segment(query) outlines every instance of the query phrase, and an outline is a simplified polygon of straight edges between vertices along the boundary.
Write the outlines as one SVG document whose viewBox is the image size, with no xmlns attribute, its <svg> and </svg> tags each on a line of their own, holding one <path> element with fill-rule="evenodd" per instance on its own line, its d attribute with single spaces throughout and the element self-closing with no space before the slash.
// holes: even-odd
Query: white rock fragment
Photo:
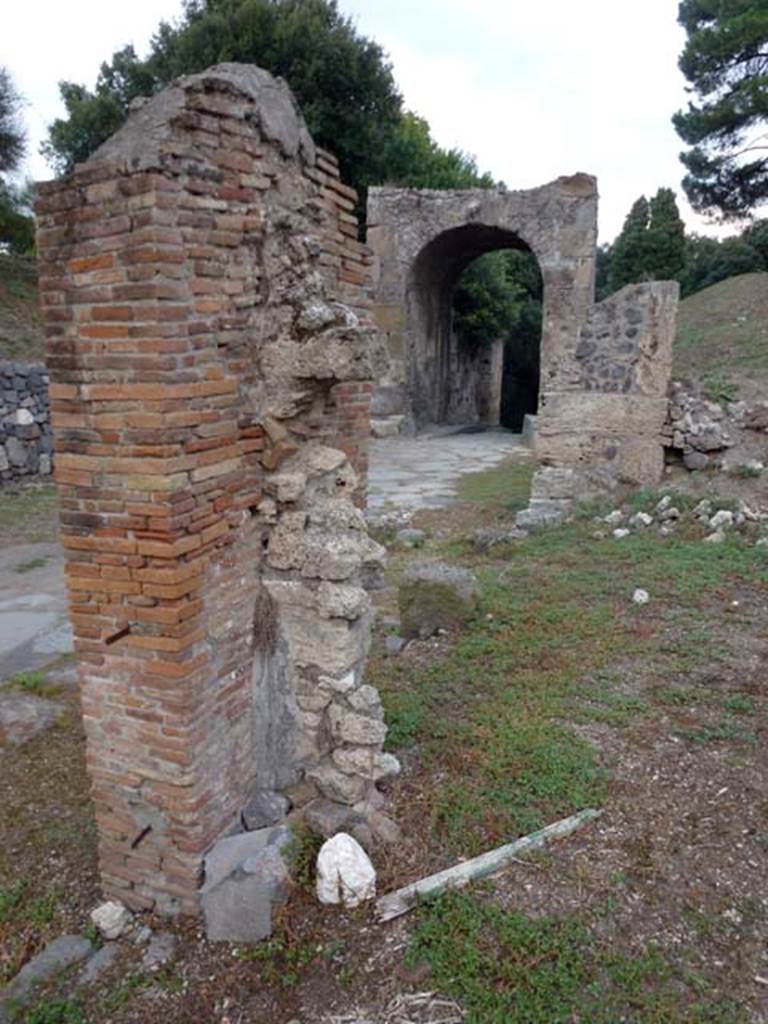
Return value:
<svg viewBox="0 0 768 1024">
<path fill-rule="evenodd" d="M 633 603 L 640 605 L 644 605 L 648 603 L 650 599 L 649 593 L 645 589 L 639 588 L 635 588 L 633 595 Z"/>
<path fill-rule="evenodd" d="M 117 901 L 107 901 L 93 910 L 90 915 L 91 921 L 105 940 L 110 941 L 120 938 L 132 924 L 132 914 L 123 904 Z"/>
<path fill-rule="evenodd" d="M 316 891 L 318 900 L 324 904 L 335 904 L 342 903 L 347 907 L 355 907 L 365 901 L 374 899 L 376 894 L 376 871 L 364 850 L 354 838 L 346 833 L 341 832 L 325 842 L 319 852 L 317 860 L 317 872 Z"/>
<path fill-rule="evenodd" d="M 734 515 L 732 511 L 728 510 L 720 510 L 712 516 L 708 523 L 713 530 L 717 530 L 727 526 L 732 526 L 734 523 Z"/>
<path fill-rule="evenodd" d="M 633 529 L 640 530 L 649 527 L 653 522 L 653 516 L 643 512 L 638 512 L 629 519 L 629 524 Z"/>
<path fill-rule="evenodd" d="M 617 539 L 621 539 L 626 537 L 630 535 L 631 531 L 625 528 L 619 528 L 612 531 L 612 536 Z"/>
<path fill-rule="evenodd" d="M 616 509 L 604 517 L 604 521 L 607 525 L 616 527 L 620 525 L 624 518 L 624 514 L 620 509 Z"/>
</svg>

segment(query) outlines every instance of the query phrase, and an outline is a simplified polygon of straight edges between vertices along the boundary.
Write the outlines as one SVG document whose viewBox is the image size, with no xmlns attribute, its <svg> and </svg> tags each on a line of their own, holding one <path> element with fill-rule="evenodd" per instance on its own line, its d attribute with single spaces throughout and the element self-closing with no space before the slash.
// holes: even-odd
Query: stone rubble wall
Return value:
<svg viewBox="0 0 768 1024">
<path fill-rule="evenodd" d="M 42 365 L 0 361 L 0 484 L 31 476 L 51 474 L 53 447 L 48 391 L 49 378 L 46 369 Z"/>
<path fill-rule="evenodd" d="M 679 290 L 676 282 L 652 282 L 629 286 L 589 309 L 573 357 L 580 371 L 568 390 L 552 391 L 543 387 L 534 447 L 539 467 L 534 477 L 530 508 L 519 516 L 521 526 L 561 515 L 575 502 L 626 487 L 652 486 L 661 482 L 664 466 L 664 426 L 668 409 L 667 390 L 671 374 L 672 354 Z"/>
<path fill-rule="evenodd" d="M 706 397 L 698 388 L 675 381 L 671 386 L 668 414 L 663 433 L 665 444 L 670 454 L 681 456 L 684 466 L 691 471 L 716 470 L 732 466 L 755 464 L 766 464 L 766 443 L 764 439 L 768 431 L 768 402 L 755 402 L 733 401 L 721 404 Z"/>
<path fill-rule="evenodd" d="M 297 805 L 319 796 L 364 806 L 380 777 L 397 766 L 381 752 L 385 729 L 377 693 L 362 681 L 371 615 L 365 588 L 380 570 L 383 550 L 368 538 L 359 505 L 364 501 L 372 383 L 382 368 L 380 337 L 370 315 L 370 255 L 357 238 L 354 191 L 341 184 L 336 159 L 314 146 L 287 86 L 254 66 L 224 64 L 178 80 L 139 108 L 104 147 L 66 179 L 40 186 L 38 205 L 41 301 L 44 315 L 64 548 L 105 893 L 134 907 L 198 913 L 202 858 L 217 840 L 238 827 L 243 806 L 253 789 L 279 788 Z"/>
</svg>

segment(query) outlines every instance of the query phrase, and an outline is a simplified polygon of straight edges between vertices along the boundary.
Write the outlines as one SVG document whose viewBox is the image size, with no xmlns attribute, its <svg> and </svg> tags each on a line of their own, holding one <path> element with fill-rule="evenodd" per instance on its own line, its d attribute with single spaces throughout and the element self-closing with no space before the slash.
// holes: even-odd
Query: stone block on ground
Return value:
<svg viewBox="0 0 768 1024">
<path fill-rule="evenodd" d="M 131 912 L 121 903 L 117 901 L 107 901 L 96 908 L 90 913 L 91 920 L 103 938 L 108 941 L 116 940 L 124 934 L 132 924 L 133 918 Z"/>
<path fill-rule="evenodd" d="M 293 843 L 292 831 L 284 826 L 234 836 L 220 841 L 205 858 L 205 882 L 200 892 L 207 937 L 210 941 L 257 942 L 272 935 L 274 911 L 286 902 L 292 886 L 288 854 Z"/>
<path fill-rule="evenodd" d="M 253 791 L 243 809 L 242 820 L 244 828 L 248 831 L 254 831 L 267 828 L 278 823 L 286 816 L 290 809 L 290 803 L 286 797 L 272 790 L 258 789 Z"/>
<path fill-rule="evenodd" d="M 374 899 L 376 894 L 376 871 L 361 845 L 351 836 L 345 833 L 340 833 L 325 842 L 318 853 L 316 890 L 318 899 L 323 904 L 342 904 L 347 907 L 352 908 L 367 900 Z"/>
<path fill-rule="evenodd" d="M 93 946 L 88 939 L 80 935 L 64 935 L 52 941 L 38 954 L 26 963 L 0 995 L 0 1021 L 14 1019 L 16 1014 L 10 1015 L 12 1009 L 26 1005 L 33 999 L 35 986 L 57 973 L 87 958 L 93 951 Z"/>
<path fill-rule="evenodd" d="M 60 703 L 7 687 L 0 695 L 0 745 L 5 743 L 16 746 L 23 744 L 55 723 L 64 708 Z"/>
<path fill-rule="evenodd" d="M 425 638 L 434 634 L 437 630 L 455 628 L 466 624 L 475 614 L 479 605 L 480 591 L 477 579 L 469 570 L 438 562 L 417 562 L 408 567 L 399 588 L 398 601 L 403 635 L 408 638 Z"/>
</svg>

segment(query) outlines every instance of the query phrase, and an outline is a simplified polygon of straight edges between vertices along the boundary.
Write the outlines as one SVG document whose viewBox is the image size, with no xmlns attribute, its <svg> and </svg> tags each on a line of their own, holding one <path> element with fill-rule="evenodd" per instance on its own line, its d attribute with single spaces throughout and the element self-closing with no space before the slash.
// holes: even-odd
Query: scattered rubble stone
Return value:
<svg viewBox="0 0 768 1024">
<path fill-rule="evenodd" d="M 403 635 L 408 638 L 427 638 L 441 629 L 448 629 L 466 624 L 475 614 L 478 608 L 480 593 L 477 579 L 469 570 L 439 562 L 417 562 L 410 565 L 404 575 L 398 591 L 398 601 Z"/>
<path fill-rule="evenodd" d="M 395 536 L 395 540 L 398 545 L 407 548 L 417 548 L 423 546 L 426 539 L 426 531 L 414 528 L 405 528 L 398 531 Z"/>
<path fill-rule="evenodd" d="M 622 539 L 631 535 L 631 531 L 626 528 L 618 528 L 612 531 L 612 536 L 617 539 Z"/>
<path fill-rule="evenodd" d="M 490 528 L 477 529 L 471 536 L 471 543 L 478 552 L 486 552 L 499 545 L 505 544 L 524 539 L 529 535 L 527 530 L 516 528 Z"/>
<path fill-rule="evenodd" d="M 204 859 L 205 881 L 201 890 L 201 900 L 207 936 L 210 941 L 257 942 L 272 935 L 274 912 L 286 902 L 292 885 L 289 866 L 289 855 L 294 840 L 290 828 L 279 827 L 244 833 L 219 841 Z"/>
<path fill-rule="evenodd" d="M 172 959 L 175 955 L 178 943 L 176 936 L 169 932 L 157 932 L 151 939 L 142 959 L 143 966 L 148 970 L 155 970 Z"/>
<path fill-rule="evenodd" d="M 316 869 L 316 890 L 318 900 L 324 904 L 337 904 L 342 903 L 349 908 L 357 907 L 360 903 L 376 898 L 376 872 L 368 856 L 360 844 L 350 835 L 342 832 L 325 841 L 318 854 Z"/>
<path fill-rule="evenodd" d="M 118 947 L 112 943 L 103 946 L 90 956 L 79 976 L 77 983 L 78 987 L 91 984 L 98 980 L 110 967 L 116 958 L 118 951 Z"/>
<path fill-rule="evenodd" d="M 633 595 L 633 603 L 640 605 L 644 605 L 648 603 L 650 599 L 649 592 L 641 588 L 635 588 Z"/>
<path fill-rule="evenodd" d="M 283 795 L 271 790 L 258 789 L 252 793 L 242 812 L 242 821 L 244 828 L 248 831 L 254 831 L 274 825 L 283 819 L 290 810 L 290 801 Z"/>
<path fill-rule="evenodd" d="M 35 986 L 58 972 L 83 960 L 93 952 L 93 946 L 88 939 L 80 935 L 64 935 L 52 941 L 38 954 L 26 963 L 0 996 L 0 1021 L 15 1008 L 24 1006 L 30 1002 L 34 994 Z M 15 1019 L 16 1015 L 5 1017 L 9 1020 Z"/>
<path fill-rule="evenodd" d="M 121 903 L 117 901 L 106 901 L 91 912 L 90 916 L 91 920 L 105 940 L 112 941 L 121 937 L 131 926 L 133 919 L 131 912 Z"/>
</svg>

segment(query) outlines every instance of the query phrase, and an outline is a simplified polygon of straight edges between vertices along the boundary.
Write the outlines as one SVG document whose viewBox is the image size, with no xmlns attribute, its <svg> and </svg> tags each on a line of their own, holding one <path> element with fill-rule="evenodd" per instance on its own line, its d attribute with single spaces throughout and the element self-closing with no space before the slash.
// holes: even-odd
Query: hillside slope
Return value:
<svg viewBox="0 0 768 1024">
<path fill-rule="evenodd" d="M 37 286 L 37 270 L 34 260 L 0 254 L 0 358 L 26 362 L 33 362 L 42 359 L 43 345 L 43 336 L 38 305 Z"/>
<path fill-rule="evenodd" d="M 768 273 L 751 273 L 727 279 L 684 299 L 680 306 L 674 356 L 674 378 L 708 383 L 714 398 L 719 390 L 725 393 L 719 397 L 730 397 L 733 393 L 746 400 L 765 398 L 768 393 Z"/>
</svg>

